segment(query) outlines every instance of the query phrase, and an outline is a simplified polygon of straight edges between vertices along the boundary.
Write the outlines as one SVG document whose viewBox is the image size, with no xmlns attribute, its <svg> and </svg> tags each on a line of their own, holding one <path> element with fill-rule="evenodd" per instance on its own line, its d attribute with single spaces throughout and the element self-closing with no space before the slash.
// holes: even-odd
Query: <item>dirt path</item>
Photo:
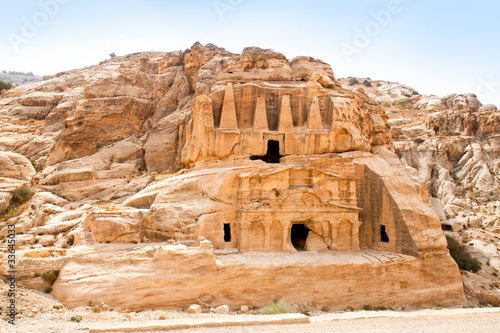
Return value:
<svg viewBox="0 0 500 333">
<path fill-rule="evenodd" d="M 468 333 L 472 332 L 477 333 L 483 332 L 491 333 L 500 332 L 500 308 L 482 308 L 480 309 L 461 309 L 423 310 L 407 312 L 383 311 L 378 312 L 364 311 L 324 314 L 310 317 L 310 323 L 306 324 L 209 327 L 193 328 L 172 330 L 168 332 L 185 333 L 204 333 L 263 332 L 371 332 L 389 333 L 393 332 L 432 333 Z M 0 324 L 0 332 L 5 333 L 25 333 L 29 332 L 44 333 L 89 333 L 88 326 L 96 327 L 113 322 L 119 325 L 130 323 L 131 326 L 141 321 L 137 321 L 109 320 L 100 319 L 85 323 L 79 323 L 71 322 L 68 318 L 62 319 L 38 317 L 38 318 L 27 318 L 20 321 L 15 329 L 7 326 L 4 322 Z M 211 318 L 207 316 L 201 315 L 190 317 L 180 313 L 178 315 L 187 316 L 190 325 L 197 324 L 203 318 Z M 225 318 L 229 320 L 236 320 L 245 316 L 239 315 L 230 315 L 226 316 L 217 316 L 218 319 Z M 167 323 L 176 319 L 168 319 L 156 322 Z M 137 332 L 154 332 L 143 330 L 133 330 Z"/>
</svg>

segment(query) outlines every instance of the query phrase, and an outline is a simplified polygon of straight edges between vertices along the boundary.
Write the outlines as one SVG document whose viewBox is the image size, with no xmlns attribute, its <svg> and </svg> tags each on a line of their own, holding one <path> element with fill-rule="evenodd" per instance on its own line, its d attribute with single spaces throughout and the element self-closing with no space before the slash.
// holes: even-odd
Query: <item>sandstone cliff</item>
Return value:
<svg viewBox="0 0 500 333">
<path fill-rule="evenodd" d="M 439 201 L 450 218 L 470 218 L 450 193 L 451 172 L 438 179 L 412 151 L 435 136 L 427 131 L 455 131 L 452 118 L 443 115 L 430 117 L 428 128 L 402 129 L 393 141 L 385 110 L 361 90 L 342 87 L 328 64 L 308 56 L 289 60 L 278 52 L 251 47 L 236 55 L 216 46 L 196 44 L 187 51 L 139 53 L 107 60 L 98 65 L 57 74 L 39 83 L 20 86 L 6 93 L 0 101 L 0 210 L 8 213 L 0 226 L 0 236 L 6 236 L 8 224 L 15 224 L 20 257 L 19 278 L 23 285 L 41 289 L 49 285 L 41 276 L 49 270 L 61 271 L 53 293 L 70 307 L 85 304 L 90 296 L 118 307 L 184 307 L 195 301 L 207 306 L 243 303 L 259 306 L 266 302 L 264 295 L 295 300 L 309 298 L 326 305 L 360 307 L 368 301 L 387 306 L 405 305 L 410 307 L 463 304 L 463 291 L 457 267 L 448 254 L 438 215 L 429 207 Z M 450 144 L 450 155 L 471 179 L 465 184 L 478 192 L 476 199 L 488 198 L 482 209 L 488 209 L 498 182 L 489 170 L 499 165 L 476 167 L 476 161 L 484 159 L 484 153 L 471 145 L 469 157 L 461 162 L 460 149 Z M 498 124 L 487 113 L 470 128 L 479 140 L 488 140 Z M 291 241 L 291 227 L 298 224 L 307 229 L 303 245 Z M 12 200 L 23 186 L 30 188 L 33 195 L 23 204 Z M 286 257 L 285 253 L 295 253 L 297 247 L 318 255 L 299 253 L 302 257 Z M 299 277 L 308 283 L 307 291 L 295 284 Z M 356 270 L 357 279 L 349 280 L 350 269 Z M 408 169 L 393 152 L 398 152 L 404 163 L 419 170 Z M 344 284 L 343 288 L 334 291 L 330 286 Z M 259 260 L 254 251 L 266 252 Z M 465 108 L 463 119 L 471 117 Z M 463 147 L 466 139 L 456 138 Z"/>
</svg>

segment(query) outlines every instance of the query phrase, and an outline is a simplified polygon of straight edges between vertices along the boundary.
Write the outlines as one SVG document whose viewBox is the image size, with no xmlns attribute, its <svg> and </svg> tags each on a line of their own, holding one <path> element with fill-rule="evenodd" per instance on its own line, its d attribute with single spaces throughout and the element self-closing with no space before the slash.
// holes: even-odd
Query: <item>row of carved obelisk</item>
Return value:
<svg viewBox="0 0 500 333">
<path fill-rule="evenodd" d="M 230 82 L 226 88 L 219 128 L 222 129 L 235 130 L 239 129 L 237 121 L 235 102 L 234 97 L 233 86 Z M 292 114 L 290 99 L 289 95 L 282 96 L 278 125 L 278 132 L 293 132 L 294 128 Z M 267 117 L 265 97 L 258 97 L 253 122 L 253 130 L 268 131 L 269 127 Z M 307 119 L 306 126 L 308 130 L 323 130 L 323 124 L 320 111 L 319 99 L 315 97 L 311 106 Z"/>
</svg>

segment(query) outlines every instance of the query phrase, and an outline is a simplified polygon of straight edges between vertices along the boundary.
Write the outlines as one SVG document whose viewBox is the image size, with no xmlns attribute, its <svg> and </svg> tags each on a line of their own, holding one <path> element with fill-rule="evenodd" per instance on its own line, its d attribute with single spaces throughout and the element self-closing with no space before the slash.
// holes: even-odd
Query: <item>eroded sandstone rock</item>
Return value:
<svg viewBox="0 0 500 333">
<path fill-rule="evenodd" d="M 97 66 L 61 73 L 43 82 L 10 90 L 0 112 L 2 122 L 13 123 L 0 134 L 0 147 L 13 151 L 27 151 L 40 170 L 35 177 L 31 168 L 12 182 L 33 182 L 39 192 L 24 211 L 10 220 L 24 237 L 24 247 L 38 241 L 49 247 L 43 250 L 23 249 L 20 253 L 20 276 L 26 285 L 43 286 L 29 271 L 60 270 L 53 294 L 70 307 L 86 304 L 89 299 L 116 307 L 136 308 L 184 308 L 197 303 L 212 307 L 261 306 L 274 299 L 307 300 L 337 308 L 367 304 L 418 306 L 462 304 L 464 300 L 459 271 L 447 252 L 440 221 L 430 205 L 425 186 L 433 188 L 432 177 L 422 181 L 392 153 L 392 137 L 384 110 L 362 90 L 343 89 L 326 63 L 305 56 L 289 61 L 282 53 L 251 47 L 236 55 L 215 46 L 196 44 L 185 52 L 136 54 L 107 60 Z M 20 107 L 35 108 L 41 123 L 25 121 L 16 110 Z M 442 178 L 449 181 L 435 192 L 444 196 L 453 191 L 452 176 L 442 168 Z M 478 119 L 475 126 L 470 118 L 468 128 L 484 132 L 495 130 L 494 124 Z M 444 212 L 469 204 L 450 196 Z M 483 187 L 489 184 L 485 169 L 477 173 Z M 430 166 L 425 166 L 419 174 L 432 174 Z M 430 135 L 422 129 L 413 130 L 424 137 Z M 471 158 L 481 154 L 471 146 Z M 452 105 L 464 105 L 458 96 Z M 4 237 L 7 229 L 3 224 L 0 233 Z"/>
</svg>

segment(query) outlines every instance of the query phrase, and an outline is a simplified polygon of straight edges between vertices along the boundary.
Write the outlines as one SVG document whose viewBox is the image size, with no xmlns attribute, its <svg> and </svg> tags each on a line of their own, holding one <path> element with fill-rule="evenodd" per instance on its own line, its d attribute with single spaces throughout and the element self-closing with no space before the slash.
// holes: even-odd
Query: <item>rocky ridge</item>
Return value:
<svg viewBox="0 0 500 333">
<path fill-rule="evenodd" d="M 418 110 L 433 110 L 437 111 L 442 110 L 465 110 L 470 109 L 475 110 L 479 110 L 482 105 L 475 94 L 468 93 L 464 94 L 452 94 L 442 97 L 434 95 L 422 95 L 414 89 L 406 85 L 396 82 L 377 80 L 373 80 L 369 78 L 356 78 L 351 77 L 338 80 L 343 86 L 354 90 L 361 89 L 371 98 L 380 104 L 384 103 L 386 106 L 395 105 L 399 102 L 404 101 L 412 102 L 403 104 L 406 108 L 409 105 L 411 109 Z"/>
<path fill-rule="evenodd" d="M 469 252 L 481 261 L 483 269 L 477 274 L 462 272 L 466 291 L 473 302 L 498 304 L 499 295 L 498 286 L 499 255 L 500 247 L 500 198 L 498 194 L 500 187 L 500 113 L 495 106 L 486 105 L 480 108 L 467 108 L 450 104 L 445 110 L 439 111 L 430 110 L 426 112 L 410 110 L 387 109 L 394 134 L 394 145 L 396 153 L 404 164 L 417 170 L 419 179 L 427 185 L 432 204 L 441 221 L 444 232 L 457 239 L 467 246 Z"/>
</svg>

